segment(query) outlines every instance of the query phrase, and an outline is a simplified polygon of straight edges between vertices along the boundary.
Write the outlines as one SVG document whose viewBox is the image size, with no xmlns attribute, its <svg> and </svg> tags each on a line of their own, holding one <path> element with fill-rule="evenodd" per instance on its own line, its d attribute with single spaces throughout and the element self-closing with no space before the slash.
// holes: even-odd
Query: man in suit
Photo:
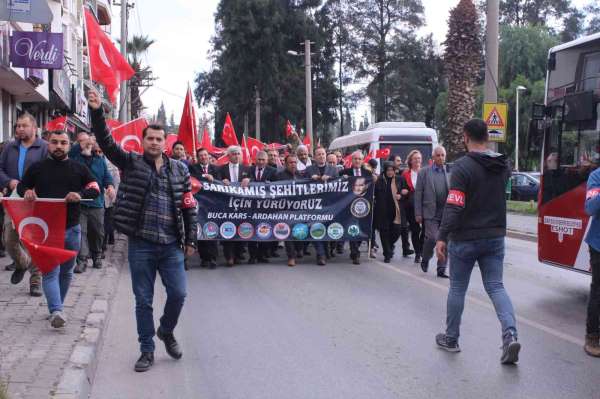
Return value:
<svg viewBox="0 0 600 399">
<path fill-rule="evenodd" d="M 326 164 L 326 150 L 323 148 L 317 148 L 315 151 L 314 162 L 305 169 L 305 177 L 321 182 L 326 182 L 330 179 L 338 177 L 338 172 L 337 168 Z M 314 241 L 314 246 L 317 253 L 317 265 L 322 266 L 326 265 L 326 253 L 327 243 L 323 241 Z"/>
<path fill-rule="evenodd" d="M 430 259 L 432 258 L 437 236 L 448 194 L 448 174 L 445 167 L 446 152 L 443 146 L 437 146 L 433 152 L 433 164 L 420 170 L 418 174 L 414 197 L 415 216 L 416 222 L 424 224 L 425 236 L 421 265 L 422 271 L 427 273 Z M 446 261 L 438 259 L 437 268 L 437 276 L 443 278 L 449 278 L 446 274 Z"/>
<path fill-rule="evenodd" d="M 218 171 L 216 167 L 210 163 L 210 156 L 206 148 L 201 148 L 197 150 L 197 155 L 198 163 L 190 165 L 189 167 L 190 175 L 201 181 L 207 181 L 212 182 L 217 175 L 218 177 Z M 198 242 L 198 251 L 201 261 L 201 267 L 212 269 L 215 269 L 217 265 L 216 261 L 218 254 L 218 241 L 214 240 L 203 240 Z"/>
<path fill-rule="evenodd" d="M 274 168 L 268 165 L 268 156 L 266 152 L 261 150 L 256 155 L 255 166 L 251 167 L 249 175 L 251 182 L 267 182 L 274 181 L 277 170 Z M 248 263 L 249 264 L 262 263 L 268 263 L 268 256 L 272 247 L 272 242 L 248 242 L 248 249 L 250 257 Z"/>
<path fill-rule="evenodd" d="M 296 154 L 288 154 L 285 159 L 285 168 L 277 173 L 274 180 L 279 181 L 296 180 L 302 178 L 297 169 L 297 164 L 298 160 Z M 296 266 L 296 257 L 302 257 L 303 246 L 303 242 L 299 241 L 285 241 L 285 248 L 288 261 L 288 266 L 291 267 Z"/>
<path fill-rule="evenodd" d="M 240 146 L 231 146 L 227 148 L 228 164 L 222 166 L 219 170 L 219 177 L 222 181 L 224 185 L 237 184 L 245 187 L 250 181 L 249 177 L 250 175 L 249 170 L 250 169 L 240 163 L 242 156 Z M 225 241 L 223 244 L 223 251 L 227 266 L 231 268 L 234 264 L 239 263 L 244 260 L 243 254 L 244 248 L 244 243 L 240 242 L 231 242 Z"/>
<path fill-rule="evenodd" d="M 372 172 L 367 169 L 364 165 L 364 157 L 361 151 L 355 151 L 352 155 L 352 164 L 351 168 L 344 169 L 341 174 L 346 178 L 350 176 L 356 177 L 362 179 L 357 179 L 357 182 L 361 181 L 363 182 L 367 179 L 372 179 Z M 353 264 L 360 265 L 360 254 L 359 249 L 361 242 L 359 241 L 350 241 L 350 256 L 352 260 Z M 360 195 L 364 195 L 364 190 L 357 190 L 354 194 Z"/>
</svg>

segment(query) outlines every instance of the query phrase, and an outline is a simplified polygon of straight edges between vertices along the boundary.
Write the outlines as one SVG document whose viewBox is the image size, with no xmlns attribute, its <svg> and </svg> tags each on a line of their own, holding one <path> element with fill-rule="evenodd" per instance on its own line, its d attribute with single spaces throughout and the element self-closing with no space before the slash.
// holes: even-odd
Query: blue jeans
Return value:
<svg viewBox="0 0 600 399">
<path fill-rule="evenodd" d="M 448 249 L 450 268 L 450 288 L 447 300 L 447 328 L 446 333 L 448 337 L 458 339 L 462 313 L 464 308 L 465 297 L 471 274 L 476 261 L 479 265 L 485 290 L 493 303 L 498 318 L 501 324 L 503 336 L 509 333 L 516 335 L 516 324 L 513 306 L 503 284 L 504 237 L 469 241 L 450 241 Z"/>
<path fill-rule="evenodd" d="M 75 261 L 75 257 L 70 260 L 58 266 L 50 272 L 43 275 L 42 280 L 43 291 L 47 301 L 49 312 L 62 311 L 64 302 L 73 276 L 73 268 Z M 78 252 L 80 248 L 81 240 L 81 228 L 79 224 L 66 229 L 65 234 L 65 249 L 72 250 Z"/>
<path fill-rule="evenodd" d="M 313 245 L 316 251 L 317 258 L 318 257 L 325 257 L 327 252 L 326 251 L 327 245 L 329 244 L 328 242 L 318 241 L 312 241 Z"/>
<path fill-rule="evenodd" d="M 153 339 L 155 332 L 153 313 L 153 298 L 157 271 L 166 289 L 167 296 L 163 315 L 160 320 L 161 332 L 172 333 L 176 326 L 186 297 L 186 275 L 184 267 L 184 254 L 177 242 L 166 245 L 157 244 L 139 238 L 129 237 L 128 257 L 132 282 L 132 286 L 136 303 L 136 315 L 138 338 L 141 352 L 153 352 L 155 347 Z"/>
</svg>

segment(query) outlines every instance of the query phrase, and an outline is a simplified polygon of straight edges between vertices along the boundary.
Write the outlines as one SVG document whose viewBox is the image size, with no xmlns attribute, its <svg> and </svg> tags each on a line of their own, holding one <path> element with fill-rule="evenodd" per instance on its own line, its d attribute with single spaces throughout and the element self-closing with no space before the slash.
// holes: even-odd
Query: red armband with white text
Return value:
<svg viewBox="0 0 600 399">
<path fill-rule="evenodd" d="M 593 188 L 586 191 L 586 200 L 592 199 L 599 195 L 600 193 L 600 188 Z"/>
<path fill-rule="evenodd" d="M 465 193 L 461 191 L 457 190 L 450 190 L 447 199 L 447 204 L 455 205 L 464 208 L 465 206 Z"/>
<path fill-rule="evenodd" d="M 191 191 L 185 193 L 182 198 L 182 209 L 188 209 L 195 208 L 197 203 Z"/>
</svg>

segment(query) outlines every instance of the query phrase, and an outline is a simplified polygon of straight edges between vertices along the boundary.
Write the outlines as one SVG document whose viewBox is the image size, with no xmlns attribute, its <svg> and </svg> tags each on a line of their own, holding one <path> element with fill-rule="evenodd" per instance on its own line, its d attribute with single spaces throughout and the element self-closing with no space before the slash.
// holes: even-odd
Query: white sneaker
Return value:
<svg viewBox="0 0 600 399">
<path fill-rule="evenodd" d="M 54 311 L 50 317 L 50 323 L 53 328 L 61 328 L 65 326 L 66 322 L 66 317 L 63 313 L 62 311 Z"/>
</svg>

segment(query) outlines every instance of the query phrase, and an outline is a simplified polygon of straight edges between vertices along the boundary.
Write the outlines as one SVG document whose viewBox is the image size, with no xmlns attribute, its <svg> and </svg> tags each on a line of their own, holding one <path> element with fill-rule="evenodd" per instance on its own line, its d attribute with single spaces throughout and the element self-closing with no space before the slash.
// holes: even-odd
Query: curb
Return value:
<svg viewBox="0 0 600 399">
<path fill-rule="evenodd" d="M 104 342 L 104 337 L 107 327 L 107 319 L 116 291 L 125 254 L 127 241 L 124 235 L 116 238 L 115 244 L 106 257 L 107 283 L 116 289 L 104 298 L 95 299 L 92 304 L 80 337 L 67 363 L 51 398 L 56 399 L 88 399 L 93 384 L 101 350 Z"/>
<path fill-rule="evenodd" d="M 508 230 L 507 228 L 507 233 L 506 233 L 508 237 L 533 242 L 537 242 L 538 238 L 537 234 L 533 234 L 515 230 Z"/>
</svg>

